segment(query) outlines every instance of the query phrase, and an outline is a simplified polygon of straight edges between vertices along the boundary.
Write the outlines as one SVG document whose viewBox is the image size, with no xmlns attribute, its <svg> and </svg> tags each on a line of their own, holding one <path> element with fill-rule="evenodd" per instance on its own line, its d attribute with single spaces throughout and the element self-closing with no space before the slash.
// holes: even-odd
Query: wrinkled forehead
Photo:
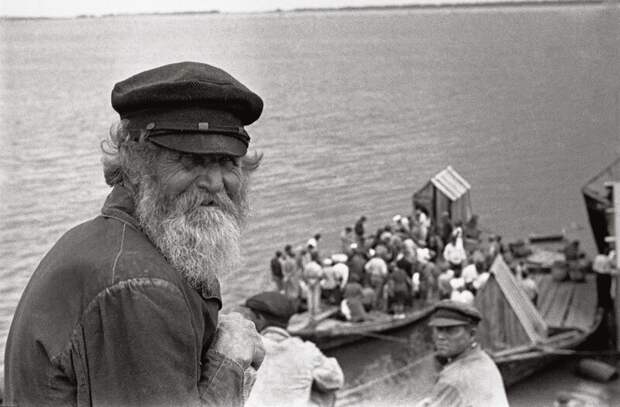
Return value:
<svg viewBox="0 0 620 407">
<path fill-rule="evenodd" d="M 241 159 L 244 155 L 233 154 L 225 151 L 209 151 L 205 152 L 201 151 L 188 151 L 173 149 L 159 145 L 160 144 L 151 143 L 154 149 L 157 153 L 157 160 L 165 160 L 178 161 L 188 159 L 188 158 L 197 159 L 208 161 L 216 161 L 223 158 Z"/>
</svg>

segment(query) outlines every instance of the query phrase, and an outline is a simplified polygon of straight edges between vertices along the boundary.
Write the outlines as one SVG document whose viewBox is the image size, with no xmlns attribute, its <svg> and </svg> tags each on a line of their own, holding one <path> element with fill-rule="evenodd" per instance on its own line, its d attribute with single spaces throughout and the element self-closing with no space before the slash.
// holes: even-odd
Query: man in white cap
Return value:
<svg viewBox="0 0 620 407">
<path fill-rule="evenodd" d="M 308 288 L 307 297 L 307 305 L 309 313 L 312 318 L 320 312 L 321 308 L 320 300 L 321 298 L 321 287 L 320 283 L 324 276 L 323 270 L 320 264 L 314 261 L 311 261 L 305 265 L 303 272 L 304 279 Z"/>
<path fill-rule="evenodd" d="M 444 300 L 437 304 L 428 325 L 432 328 L 432 335 L 436 350 L 436 357 L 442 368 L 429 396 L 420 403 L 419 407 L 435 407 L 446 406 L 455 407 L 478 406 L 509 407 L 502 378 L 498 369 L 493 361 L 479 346 L 476 341 L 476 335 L 477 325 L 482 317 L 478 310 L 472 305 L 448 300 Z"/>
</svg>

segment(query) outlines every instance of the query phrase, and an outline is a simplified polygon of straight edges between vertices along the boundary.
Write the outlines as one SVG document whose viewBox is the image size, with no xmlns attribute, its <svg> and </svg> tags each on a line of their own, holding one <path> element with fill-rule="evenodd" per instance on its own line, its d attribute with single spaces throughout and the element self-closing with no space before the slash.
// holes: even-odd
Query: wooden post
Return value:
<svg viewBox="0 0 620 407">
<path fill-rule="evenodd" d="M 614 243 L 616 254 L 616 269 L 620 270 L 620 226 L 620 182 L 614 182 L 612 186 L 613 190 L 614 228 Z M 620 275 L 617 274 L 615 284 L 615 296 L 614 300 L 616 324 L 616 336 L 617 350 L 620 350 Z"/>
</svg>

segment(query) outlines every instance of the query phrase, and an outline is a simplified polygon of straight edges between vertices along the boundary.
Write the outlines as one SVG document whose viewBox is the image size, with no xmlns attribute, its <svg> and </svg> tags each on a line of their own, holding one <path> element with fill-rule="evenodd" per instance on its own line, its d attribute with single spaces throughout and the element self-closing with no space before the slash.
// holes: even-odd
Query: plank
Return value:
<svg viewBox="0 0 620 407">
<path fill-rule="evenodd" d="M 589 276 L 585 283 L 575 283 L 575 290 L 570 308 L 564 322 L 564 326 L 569 327 L 574 327 L 586 331 L 590 329 L 595 318 L 596 314 L 598 300 L 596 294 L 595 282 L 593 276 Z"/>
<path fill-rule="evenodd" d="M 548 311 L 543 316 L 546 322 L 551 326 L 560 327 L 564 326 L 564 321 L 568 311 L 575 289 L 575 284 L 568 282 L 558 282 L 558 288 Z"/>
<path fill-rule="evenodd" d="M 539 305 L 538 307 L 541 314 L 544 317 L 551 309 L 558 291 L 560 283 L 552 279 L 551 275 L 546 275 L 543 281 L 542 287 L 539 287 Z"/>
<path fill-rule="evenodd" d="M 492 265 L 491 270 L 513 312 L 514 312 L 531 341 L 538 342 L 547 336 L 547 324 L 533 304 L 519 285 L 516 279 L 504 261 L 501 255 L 498 255 Z"/>
</svg>

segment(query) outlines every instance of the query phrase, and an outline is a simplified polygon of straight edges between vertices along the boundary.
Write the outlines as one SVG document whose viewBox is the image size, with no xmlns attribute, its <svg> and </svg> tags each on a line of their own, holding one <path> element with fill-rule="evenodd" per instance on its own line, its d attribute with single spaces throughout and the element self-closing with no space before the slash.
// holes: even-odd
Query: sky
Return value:
<svg viewBox="0 0 620 407">
<path fill-rule="evenodd" d="M 82 15 L 98 15 L 107 14 L 186 11 L 197 11 L 218 10 L 222 12 L 249 12 L 275 10 L 279 8 L 284 10 L 298 8 L 334 7 L 376 5 L 403 4 L 416 3 L 416 0 L 409 1 L 405 0 L 0 0 L 0 16 L 47 16 L 58 17 Z M 429 3 L 438 2 L 438 0 L 422 0 Z"/>
</svg>

